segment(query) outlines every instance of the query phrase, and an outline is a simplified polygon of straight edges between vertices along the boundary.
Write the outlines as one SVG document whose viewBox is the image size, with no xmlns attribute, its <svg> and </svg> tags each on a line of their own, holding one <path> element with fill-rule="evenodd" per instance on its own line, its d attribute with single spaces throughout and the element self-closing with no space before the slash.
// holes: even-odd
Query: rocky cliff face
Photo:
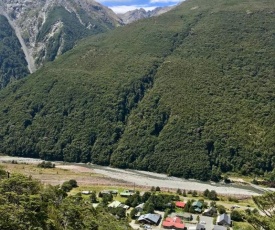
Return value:
<svg viewBox="0 0 275 230">
<path fill-rule="evenodd" d="M 124 24 L 128 24 L 138 20 L 155 16 L 157 16 L 169 11 L 175 7 L 173 6 L 169 6 L 171 7 L 159 7 L 151 11 L 147 11 L 142 8 L 131 11 L 129 11 L 123 14 L 118 14 L 118 15 L 122 20 Z"/>
<path fill-rule="evenodd" d="M 70 49 L 74 46 L 76 41 L 86 36 L 99 33 L 104 32 L 122 24 L 121 19 L 109 9 L 98 3 L 91 0 L 1 0 L 0 5 L 0 14 L 4 15 L 8 20 L 10 24 L 14 29 L 24 51 L 30 72 L 33 72 L 46 61 L 54 60 L 58 55 L 63 53 Z"/>
</svg>

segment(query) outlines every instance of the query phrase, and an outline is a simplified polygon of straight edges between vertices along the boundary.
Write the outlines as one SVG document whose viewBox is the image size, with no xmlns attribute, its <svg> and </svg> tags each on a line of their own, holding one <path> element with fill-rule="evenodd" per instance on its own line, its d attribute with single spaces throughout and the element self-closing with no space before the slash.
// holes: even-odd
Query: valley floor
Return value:
<svg viewBox="0 0 275 230">
<path fill-rule="evenodd" d="M 149 172 L 134 170 L 125 170 L 101 166 L 96 165 L 78 164 L 65 164 L 62 162 L 53 162 L 56 164 L 56 168 L 51 170 L 38 168 L 31 165 L 37 164 L 42 160 L 36 159 L 4 156 L 0 156 L 0 162 L 8 163 L 4 165 L 8 171 L 22 173 L 26 175 L 30 175 L 34 178 L 38 179 L 45 183 L 54 184 L 52 185 L 60 184 L 69 179 L 76 179 L 79 185 L 86 186 L 92 185 L 133 187 L 148 188 L 159 186 L 162 190 L 174 190 L 179 189 L 203 191 L 207 189 L 216 191 L 217 193 L 225 195 L 248 196 L 262 194 L 264 190 L 259 187 L 253 187 L 249 185 L 224 184 L 216 183 L 202 182 L 194 180 L 188 180 L 172 177 L 166 176 L 168 175 Z M 17 162 L 17 164 L 9 164 L 13 161 Z"/>
</svg>

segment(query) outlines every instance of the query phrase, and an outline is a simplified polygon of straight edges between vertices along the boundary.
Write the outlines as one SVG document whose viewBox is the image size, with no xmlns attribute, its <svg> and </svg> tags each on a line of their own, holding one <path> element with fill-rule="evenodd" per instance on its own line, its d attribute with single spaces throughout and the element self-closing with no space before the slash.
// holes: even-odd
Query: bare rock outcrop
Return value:
<svg viewBox="0 0 275 230">
<path fill-rule="evenodd" d="M 1 0 L 0 5 L 0 14 L 4 15 L 8 20 L 10 24 L 14 29 L 24 51 L 30 72 L 33 72 L 47 61 L 54 60 L 59 55 L 72 48 L 76 41 L 86 36 L 103 32 L 123 24 L 121 19 L 110 9 L 92 0 L 73 0 L 69 1 L 65 0 Z M 68 29 L 71 36 L 66 36 L 66 32 L 68 35 Z M 73 31 L 77 27 L 77 32 Z M 74 24 L 71 23 L 73 20 Z"/>
</svg>

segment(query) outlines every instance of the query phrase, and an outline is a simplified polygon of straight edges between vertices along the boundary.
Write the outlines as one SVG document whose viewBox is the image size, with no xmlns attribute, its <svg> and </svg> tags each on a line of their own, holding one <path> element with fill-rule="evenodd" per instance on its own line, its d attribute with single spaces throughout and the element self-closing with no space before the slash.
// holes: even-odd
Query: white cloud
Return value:
<svg viewBox="0 0 275 230">
<path fill-rule="evenodd" d="M 129 6 L 123 5 L 119 6 L 108 7 L 110 8 L 116 13 L 125 13 L 129 11 L 132 11 L 133 10 L 142 8 L 146 10 L 146 11 L 153 10 L 157 7 L 155 6 L 151 7 L 142 5 L 131 5 Z"/>
<path fill-rule="evenodd" d="M 159 3 L 177 3 L 185 1 L 183 0 L 150 0 L 151 5 L 152 4 Z"/>
</svg>

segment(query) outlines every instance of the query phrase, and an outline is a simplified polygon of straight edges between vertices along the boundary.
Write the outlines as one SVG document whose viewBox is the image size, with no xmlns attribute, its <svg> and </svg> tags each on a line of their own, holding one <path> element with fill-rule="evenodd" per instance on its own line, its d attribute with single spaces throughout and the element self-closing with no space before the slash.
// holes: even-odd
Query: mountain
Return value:
<svg viewBox="0 0 275 230">
<path fill-rule="evenodd" d="M 20 43 L 13 29 L 10 25 L 8 21 L 4 16 L 0 15 L 0 88 L 4 87 L 11 81 L 25 76 L 29 74 L 29 71 L 27 67 L 27 63 L 25 59 L 24 52 L 22 51 Z"/>
<path fill-rule="evenodd" d="M 0 3 L 0 14 L 6 17 L 10 25 L 13 29 L 21 45 L 28 63 L 28 68 L 31 73 L 46 62 L 54 60 L 58 55 L 62 54 L 71 49 L 75 45 L 77 41 L 85 37 L 108 31 L 109 30 L 121 25 L 122 21 L 118 18 L 116 14 L 108 8 L 92 0 L 71 0 L 67 1 L 63 0 L 40 0 L 36 1 L 22 0 L 2 0 Z M 25 76 L 25 72 L 22 72 L 21 77 Z"/>
<path fill-rule="evenodd" d="M 153 10 L 149 11 L 146 11 L 146 10 L 142 8 L 127 12 L 122 14 L 118 14 L 118 15 L 122 20 L 124 24 L 128 24 L 138 20 L 151 17 L 160 15 L 169 11 L 175 7 L 173 6 L 169 6 L 165 7 L 158 7 Z"/>
<path fill-rule="evenodd" d="M 253 0 L 238 1 L 234 0 L 188 0 L 165 14 L 139 21 L 112 31 L 85 39 L 74 48 L 28 77 L 10 85 L 0 92 L 0 151 L 12 155 L 38 157 L 48 160 L 62 160 L 70 162 L 89 162 L 123 168 L 131 168 L 166 173 L 170 175 L 203 180 L 219 180 L 220 173 L 235 172 L 244 175 L 254 174 L 261 175 L 274 169 L 275 161 L 275 126 L 275 83 L 274 72 L 275 54 L 274 38 L 275 9 L 274 2 L 270 0 L 261 1 Z"/>
</svg>

